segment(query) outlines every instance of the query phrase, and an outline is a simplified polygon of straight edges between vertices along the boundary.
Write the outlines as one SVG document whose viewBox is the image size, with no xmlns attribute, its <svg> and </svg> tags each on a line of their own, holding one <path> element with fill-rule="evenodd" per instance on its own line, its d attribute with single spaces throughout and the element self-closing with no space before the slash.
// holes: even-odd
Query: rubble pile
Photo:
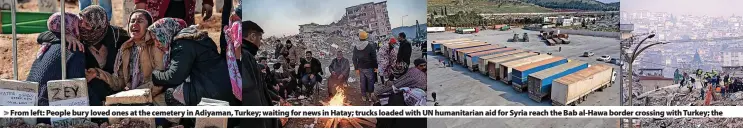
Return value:
<svg viewBox="0 0 743 129">
<path fill-rule="evenodd" d="M 636 106 L 700 106 L 704 105 L 704 100 L 701 96 L 701 88 L 694 88 L 690 91 L 687 87 L 679 87 L 678 85 L 674 85 L 657 89 L 646 93 L 640 93 L 642 85 L 636 82 L 633 86 L 635 95 L 633 104 Z M 640 119 L 641 127 L 646 128 L 739 128 L 743 127 L 743 118 L 645 118 Z M 724 96 L 720 93 L 715 93 L 713 101 L 711 101 L 710 106 L 736 106 L 743 105 L 743 91 L 733 93 L 729 93 Z"/>
<path fill-rule="evenodd" d="M 143 121 L 139 121 L 135 119 L 128 119 L 126 118 L 122 119 L 120 123 L 118 123 L 110 124 L 106 122 L 99 125 L 99 124 L 89 121 L 79 124 L 68 127 L 57 127 L 52 125 L 41 123 L 35 125 L 31 125 L 24 123 L 23 119 L 19 118 L 14 118 L 8 125 L 7 127 L 12 128 L 148 128 L 151 126 L 150 125 Z M 184 128 L 184 126 L 180 125 L 176 125 L 171 128 Z"/>
<path fill-rule="evenodd" d="M 641 127 L 646 128 L 739 128 L 743 127 L 743 118 L 642 118 L 641 121 Z"/>
</svg>

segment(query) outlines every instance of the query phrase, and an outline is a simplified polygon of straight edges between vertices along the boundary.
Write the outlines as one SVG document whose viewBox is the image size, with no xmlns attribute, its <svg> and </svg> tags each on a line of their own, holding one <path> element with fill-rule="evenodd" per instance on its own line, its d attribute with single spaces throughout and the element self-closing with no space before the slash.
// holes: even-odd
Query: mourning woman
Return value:
<svg viewBox="0 0 743 129">
<path fill-rule="evenodd" d="M 86 69 L 101 69 L 106 72 L 113 73 L 113 67 L 119 49 L 124 42 L 130 39 L 130 38 L 126 31 L 121 28 L 110 25 L 106 11 L 101 7 L 97 5 L 92 5 L 82 10 L 80 14 L 82 21 L 80 27 L 80 40 L 85 45 L 87 53 L 85 53 Z M 92 106 L 102 106 L 106 96 L 113 94 L 113 91 L 105 81 L 97 78 L 92 78 L 92 74 L 88 81 L 88 85 L 90 104 Z"/>
<path fill-rule="evenodd" d="M 58 80 L 62 79 L 62 69 L 61 64 L 64 59 L 66 64 L 66 78 L 80 78 L 84 77 L 85 61 L 85 56 L 82 51 L 82 44 L 78 41 L 79 32 L 78 27 L 80 23 L 80 19 L 78 15 L 70 13 L 58 13 L 60 12 L 54 14 L 48 19 L 47 24 L 49 30 L 40 34 L 37 39 L 40 48 L 32 65 L 26 81 L 37 82 L 39 83 L 39 89 L 38 106 L 49 106 L 49 97 L 47 91 L 47 82 L 53 80 Z M 62 33 L 61 32 L 64 26 L 66 44 L 69 44 L 66 53 L 66 59 L 61 58 L 62 51 L 63 46 L 61 45 Z M 48 119 L 39 119 L 39 123 L 49 123 Z M 63 17 L 65 21 L 64 25 L 61 24 Z"/>
<path fill-rule="evenodd" d="M 148 88 L 153 88 L 151 72 L 159 67 L 163 67 L 163 59 L 164 53 L 156 46 L 156 42 L 151 35 L 149 30 L 147 32 L 147 27 L 153 23 L 152 18 L 148 12 L 143 10 L 136 10 L 131 13 L 128 26 L 128 31 L 131 38 L 123 43 L 113 65 L 114 69 L 112 74 L 101 69 L 87 70 L 89 74 L 98 75 L 95 77 L 103 80 L 108 84 L 113 91 L 120 91 L 129 89 Z"/>
</svg>

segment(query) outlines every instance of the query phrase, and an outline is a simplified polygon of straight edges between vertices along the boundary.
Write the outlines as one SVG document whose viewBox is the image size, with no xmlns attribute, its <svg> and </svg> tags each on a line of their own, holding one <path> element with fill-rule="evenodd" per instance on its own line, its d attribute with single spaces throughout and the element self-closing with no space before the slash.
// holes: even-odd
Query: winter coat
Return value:
<svg viewBox="0 0 743 129">
<path fill-rule="evenodd" d="M 259 66 L 256 60 L 254 55 L 257 54 L 258 48 L 257 46 L 250 42 L 243 40 L 242 51 L 242 61 L 241 70 L 243 89 L 243 106 L 272 106 L 270 96 L 269 90 L 265 81 L 259 76 L 260 74 Z M 246 118 L 241 120 L 240 125 L 241 128 L 276 128 L 280 127 L 280 122 L 275 118 Z"/>
<path fill-rule="evenodd" d="M 354 44 L 354 48 L 352 62 L 354 65 L 355 69 L 359 70 L 360 69 L 375 69 L 378 67 L 377 64 L 377 55 L 376 49 L 374 46 L 374 44 L 369 41 L 360 41 Z"/>
<path fill-rule="evenodd" d="M 226 61 L 217 51 L 217 47 L 213 40 L 207 36 L 206 32 L 199 32 L 194 34 L 179 34 L 175 39 L 171 47 L 171 62 L 167 70 L 161 71 L 157 70 L 152 73 L 152 79 L 154 84 L 158 86 L 163 86 L 166 88 L 174 88 L 183 84 L 184 99 L 187 106 L 196 106 L 201 100 L 201 98 L 210 98 L 230 102 L 230 105 L 237 105 L 238 102 L 234 95 L 226 93 L 232 93 Z"/>
<path fill-rule="evenodd" d="M 338 59 L 339 58 L 334 58 L 331 62 L 329 69 L 332 73 L 336 73 L 335 74 L 331 74 L 330 78 L 328 78 L 328 89 L 330 96 L 334 96 L 334 93 L 336 93 L 336 87 L 345 84 L 349 77 L 350 69 L 350 62 L 348 59 L 344 58 Z M 338 77 L 342 75 L 342 79 Z"/>
<path fill-rule="evenodd" d="M 405 64 L 409 64 L 412 62 L 410 61 L 412 54 L 412 48 L 411 43 L 407 40 L 400 40 L 399 49 L 397 55 L 397 62 L 405 62 Z"/>
<path fill-rule="evenodd" d="M 300 59 L 300 63 L 298 71 L 300 75 L 311 74 L 313 74 L 317 76 L 319 75 L 323 75 L 324 74 L 321 64 L 319 60 L 315 58 L 313 58 L 309 60 L 305 58 Z M 310 64 L 310 68 L 307 68 L 303 66 L 307 64 Z"/>
<path fill-rule="evenodd" d="M 55 33 L 48 31 L 40 33 L 37 39 L 37 43 L 41 45 L 48 43 L 49 47 L 45 50 L 42 50 L 33 62 L 26 81 L 37 82 L 39 85 L 38 94 L 39 92 L 38 106 L 48 106 L 47 82 L 53 80 L 62 80 L 61 55 L 61 47 L 62 49 L 59 33 Z M 83 53 L 78 51 L 73 52 L 66 48 L 66 79 L 75 78 L 85 78 L 85 57 Z M 88 98 L 96 98 L 92 93 Z M 98 100 L 91 100 L 90 102 L 96 101 L 101 102 Z"/>
<path fill-rule="evenodd" d="M 98 62 L 98 59 L 93 55 L 91 46 L 87 45 L 85 50 L 90 51 L 85 53 L 86 69 L 93 68 L 103 69 L 102 70 L 108 73 L 113 73 L 114 65 L 116 61 L 116 57 L 122 45 L 130 38 L 126 31 L 118 27 L 109 26 L 110 29 L 106 31 L 106 33 L 100 43 L 104 47 L 105 47 L 107 52 L 105 58 L 105 62 L 102 67 Z M 102 100 L 103 102 L 106 96 L 116 93 L 110 87 L 105 81 L 97 78 L 93 78 L 92 80 L 87 83 L 89 92 L 90 104 L 92 106 L 103 106 Z"/>
<path fill-rule="evenodd" d="M 145 88 L 151 88 L 153 87 L 151 79 L 152 78 L 151 74 L 154 70 L 158 68 L 162 68 L 164 64 L 161 57 L 154 57 L 156 52 L 161 51 L 155 46 L 154 39 L 150 39 L 145 42 L 138 45 L 132 40 L 126 41 L 121 47 L 115 60 L 114 68 L 113 73 L 104 72 L 99 69 L 98 73 L 105 82 L 109 84 L 111 89 L 114 91 L 121 91 L 125 89 L 125 87 L 132 87 L 131 80 L 132 80 L 132 76 L 130 72 L 131 68 L 130 66 L 132 50 L 137 49 L 135 48 L 140 47 L 140 51 L 138 52 L 140 69 L 140 73 L 143 77 L 141 81 L 141 85 L 135 87 L 138 89 Z"/>
</svg>

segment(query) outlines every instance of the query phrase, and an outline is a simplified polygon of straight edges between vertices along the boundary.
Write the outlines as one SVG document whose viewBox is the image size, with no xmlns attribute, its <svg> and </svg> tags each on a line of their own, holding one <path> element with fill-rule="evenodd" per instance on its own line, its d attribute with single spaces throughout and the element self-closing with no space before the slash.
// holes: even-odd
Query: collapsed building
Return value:
<svg viewBox="0 0 743 129">
<path fill-rule="evenodd" d="M 284 43 L 290 39 L 295 46 L 300 45 L 308 51 L 312 51 L 314 56 L 320 60 L 324 67 L 329 64 L 331 60 L 335 57 L 333 53 L 337 50 L 343 51 L 346 58 L 351 60 L 352 44 L 359 41 L 358 34 L 361 29 L 369 34 L 368 40 L 377 43 L 391 36 L 392 30 L 389 19 L 386 0 L 382 2 L 369 2 L 345 8 L 344 16 L 339 20 L 326 25 L 311 23 L 299 25 L 299 32 L 298 34 L 281 37 L 270 37 L 264 39 L 264 44 L 261 48 L 259 53 L 265 53 L 263 56 L 271 58 L 278 40 Z"/>
</svg>

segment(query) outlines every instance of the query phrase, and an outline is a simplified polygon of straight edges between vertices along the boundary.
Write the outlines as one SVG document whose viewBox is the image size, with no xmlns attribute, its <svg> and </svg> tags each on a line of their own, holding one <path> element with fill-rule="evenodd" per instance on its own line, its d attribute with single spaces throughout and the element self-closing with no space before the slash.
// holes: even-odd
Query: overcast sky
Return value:
<svg viewBox="0 0 743 129">
<path fill-rule="evenodd" d="M 311 23 L 328 24 L 340 20 L 345 12 L 345 8 L 356 5 L 371 2 L 380 2 L 385 0 L 326 0 L 320 1 L 298 0 L 244 0 L 242 4 L 243 6 L 243 20 L 250 20 L 255 22 L 259 25 L 266 31 L 265 36 L 277 36 L 297 34 L 299 27 L 298 25 Z M 387 6 L 391 28 L 400 27 L 403 21 L 405 26 L 409 26 L 415 24 L 416 19 L 422 24 L 426 22 L 426 0 L 388 0 Z M 403 19 L 403 15 L 409 15 Z"/>
<path fill-rule="evenodd" d="M 650 12 L 664 12 L 671 13 L 675 15 L 685 15 L 708 16 L 730 16 L 735 14 L 739 15 L 743 15 L 743 0 L 622 0 L 620 10 L 628 12 L 634 12 L 642 10 L 646 10 Z"/>
</svg>

